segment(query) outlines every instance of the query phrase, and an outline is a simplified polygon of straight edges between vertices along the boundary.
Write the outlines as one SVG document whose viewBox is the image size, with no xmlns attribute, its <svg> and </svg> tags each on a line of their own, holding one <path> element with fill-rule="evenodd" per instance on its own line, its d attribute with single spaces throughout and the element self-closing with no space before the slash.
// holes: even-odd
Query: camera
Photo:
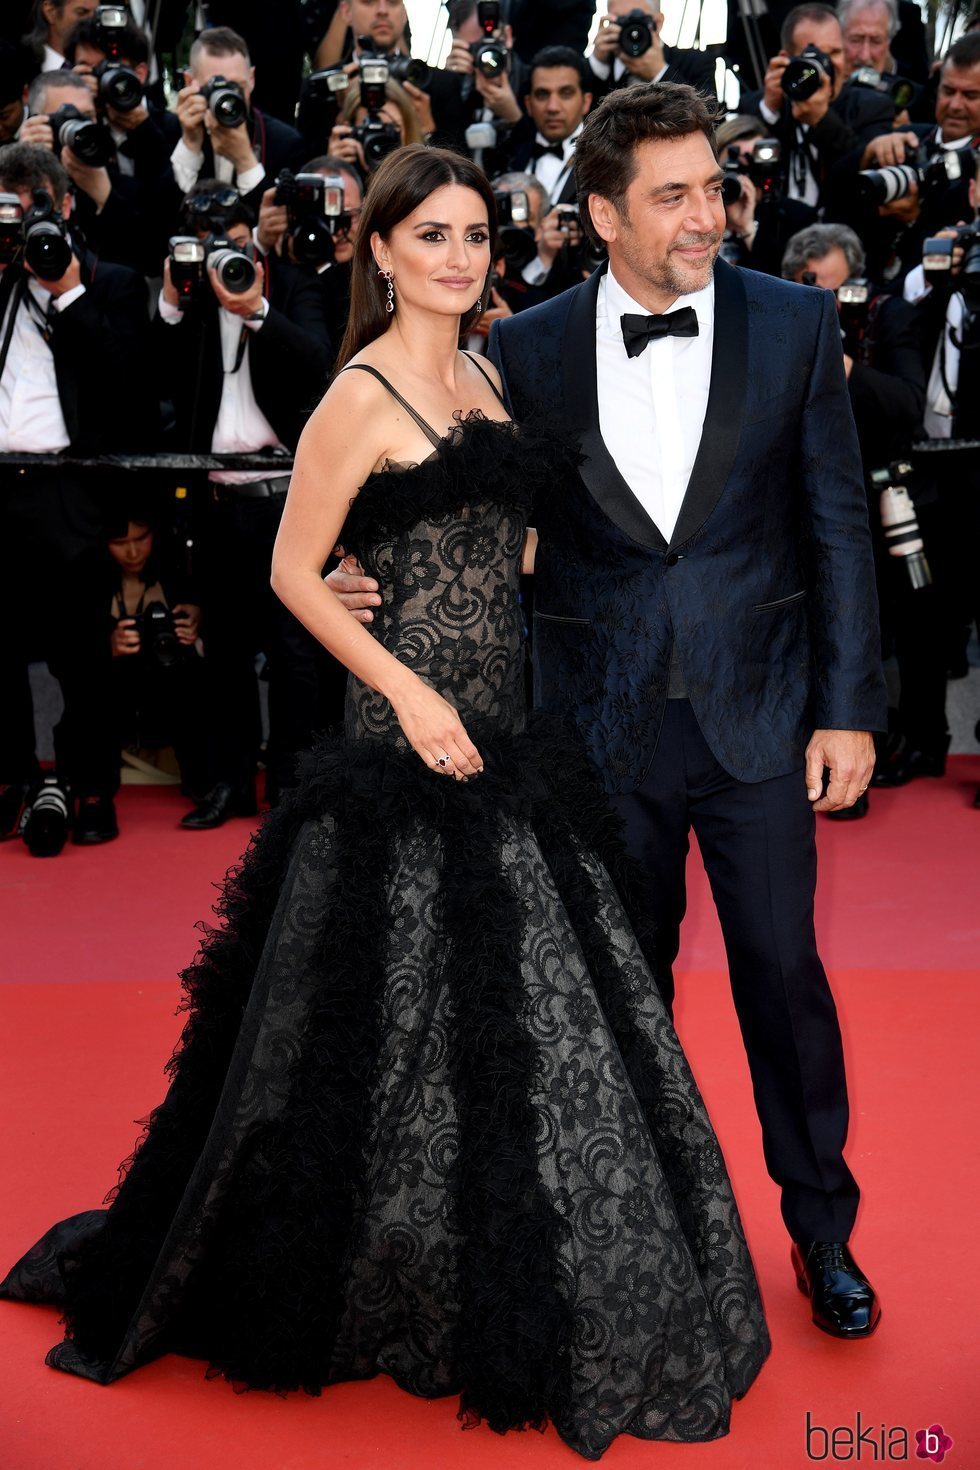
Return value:
<svg viewBox="0 0 980 1470">
<path fill-rule="evenodd" d="M 23 211 L 19 197 L 15 194 L 0 193 L 0 264 L 7 265 L 16 260 L 23 243 L 22 227 Z"/>
<path fill-rule="evenodd" d="M 43 188 L 33 190 L 33 202 L 22 221 L 23 259 L 40 280 L 58 281 L 66 272 L 71 262 L 73 253 L 67 234 L 67 223 L 50 196 Z"/>
<path fill-rule="evenodd" d="M 537 248 L 530 222 L 530 206 L 527 193 L 522 190 L 494 192 L 497 213 L 499 242 L 501 251 L 511 271 L 519 274 L 537 254 Z"/>
<path fill-rule="evenodd" d="M 256 269 L 249 246 L 239 246 L 225 236 L 213 234 L 203 241 L 194 236 L 174 236 L 169 240 L 170 280 L 177 294 L 179 308 L 183 310 L 190 305 L 199 303 L 204 296 L 208 266 L 214 267 L 219 280 L 226 290 L 233 294 L 243 294 L 250 290 L 256 279 Z"/>
<path fill-rule="evenodd" d="M 386 58 L 391 79 L 400 83 L 407 82 L 416 87 L 423 88 L 428 85 L 431 79 L 431 69 L 424 60 L 399 53 L 392 53 Z"/>
<path fill-rule="evenodd" d="M 475 68 L 490 80 L 506 73 L 508 62 L 508 53 L 505 45 L 495 40 L 472 42 L 470 48 Z"/>
<path fill-rule="evenodd" d="M 145 605 L 142 612 L 136 614 L 133 620 L 140 639 L 140 653 L 161 668 L 169 668 L 178 663 L 185 651 L 177 636 L 174 615 L 166 605 L 156 600 Z"/>
<path fill-rule="evenodd" d="M 897 113 L 903 111 L 915 102 L 923 90 L 909 79 L 890 73 L 882 73 L 872 67 L 864 66 L 853 71 L 848 79 L 848 85 L 875 90 L 891 97 Z"/>
<path fill-rule="evenodd" d="M 947 150 L 930 160 L 927 147 L 921 144 L 904 164 L 887 166 L 876 170 L 863 170 L 858 175 L 858 186 L 861 197 L 879 207 L 905 197 L 917 187 L 922 205 L 929 198 L 938 199 L 950 183 L 956 183 L 962 176 L 962 164 L 957 150 Z"/>
<path fill-rule="evenodd" d="M 811 44 L 803 48 L 800 55 L 790 58 L 782 73 L 781 84 L 784 95 L 792 102 L 800 102 L 808 100 L 819 90 L 825 78 L 829 78 L 832 88 L 836 74 L 834 65 L 830 57 L 815 45 Z"/>
<path fill-rule="evenodd" d="M 297 263 L 318 266 L 334 261 L 336 235 L 351 228 L 351 215 L 344 210 L 344 192 L 342 179 L 338 176 L 327 177 L 317 173 L 302 173 L 295 175 L 284 169 L 276 179 L 275 203 L 287 208 L 287 233 L 293 258 Z"/>
<path fill-rule="evenodd" d="M 477 7 L 477 21 L 486 36 L 491 37 L 500 26 L 502 18 L 502 8 L 499 0 L 478 0 Z"/>
<path fill-rule="evenodd" d="M 568 235 L 572 234 L 572 226 L 579 224 L 580 217 L 578 204 L 572 203 L 559 203 L 553 207 L 558 216 L 558 227 L 561 233 Z"/>
<path fill-rule="evenodd" d="M 605 248 L 601 246 L 593 246 L 585 231 L 581 230 L 579 244 L 572 246 L 570 240 L 565 241 L 562 248 L 571 263 L 581 269 L 590 273 L 602 265 L 606 258 Z M 570 237 L 572 222 L 580 226 L 581 218 L 579 204 L 567 203 L 554 206 L 559 218 L 559 230 Z"/>
<path fill-rule="evenodd" d="M 397 126 L 382 119 L 379 114 L 387 99 L 386 88 L 390 73 L 388 62 L 383 59 L 372 57 L 362 59 L 360 70 L 360 89 L 362 105 L 367 109 L 368 115 L 364 122 L 352 128 L 352 136 L 361 144 L 368 169 L 373 169 L 389 154 L 402 146 L 402 136 Z"/>
<path fill-rule="evenodd" d="M 109 106 L 121 113 L 132 112 L 141 105 L 143 97 L 143 85 L 138 76 L 131 68 L 105 58 L 91 70 L 98 81 L 97 101 L 101 107 Z"/>
<path fill-rule="evenodd" d="M 650 49 L 656 29 L 656 24 L 652 17 L 640 9 L 633 9 L 617 23 L 620 27 L 619 48 L 621 54 L 636 59 Z"/>
<path fill-rule="evenodd" d="M 836 290 L 841 333 L 846 352 L 855 359 L 863 362 L 870 352 L 870 342 L 865 342 L 868 332 L 871 304 L 874 294 L 871 282 L 866 278 L 849 278 Z"/>
<path fill-rule="evenodd" d="M 204 97 L 211 113 L 218 125 L 225 128 L 236 128 L 246 121 L 248 110 L 244 92 L 240 85 L 221 76 L 213 76 L 200 87 L 200 95 Z"/>
<path fill-rule="evenodd" d="M 257 273 L 253 258 L 253 248 L 251 244 L 239 245 L 226 236 L 212 235 L 205 242 L 207 268 L 213 268 L 222 286 L 231 294 L 246 294 L 255 283 Z"/>
<path fill-rule="evenodd" d="M 117 61 L 120 57 L 122 36 L 132 19 L 128 6 L 98 5 L 92 18 L 95 31 L 95 45 L 112 61 Z"/>
<path fill-rule="evenodd" d="M 726 206 L 733 204 L 743 195 L 742 179 L 748 176 L 756 187 L 758 204 L 778 197 L 781 183 L 781 144 L 774 137 L 755 140 L 749 160 L 744 160 L 737 144 L 729 146 L 723 168 L 722 198 Z"/>
<path fill-rule="evenodd" d="M 914 503 L 905 483 L 912 475 L 912 467 L 908 462 L 896 461 L 887 466 L 870 472 L 871 484 L 878 490 L 881 520 L 889 556 L 903 559 L 913 588 L 917 590 L 929 585 L 932 579 L 916 517 Z"/>
<path fill-rule="evenodd" d="M 923 268 L 927 278 L 931 283 L 936 284 L 952 273 L 952 255 L 955 248 L 962 248 L 964 252 L 962 262 L 956 277 L 956 288 L 962 293 L 965 302 L 971 313 L 980 311 L 980 223 L 958 226 L 953 237 L 928 238 L 923 244 Z"/>
<path fill-rule="evenodd" d="M 53 134 L 56 153 L 68 146 L 81 163 L 96 167 L 104 167 L 112 157 L 113 147 L 111 135 L 101 123 L 88 117 L 72 104 L 65 104 L 47 118 Z"/>
<path fill-rule="evenodd" d="M 195 236 L 176 236 L 170 238 L 168 246 L 171 282 L 177 294 L 179 307 L 182 311 L 188 305 L 200 300 L 205 280 L 206 243 Z"/>
</svg>

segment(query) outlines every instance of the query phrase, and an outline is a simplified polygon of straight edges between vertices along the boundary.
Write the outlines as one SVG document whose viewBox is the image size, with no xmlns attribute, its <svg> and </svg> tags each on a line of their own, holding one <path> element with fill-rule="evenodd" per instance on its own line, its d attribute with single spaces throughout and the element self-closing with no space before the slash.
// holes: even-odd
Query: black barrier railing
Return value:
<svg viewBox="0 0 980 1470">
<path fill-rule="evenodd" d="M 152 469 L 177 472 L 206 471 L 263 471 L 270 477 L 287 473 L 293 468 L 294 456 L 286 451 L 272 455 L 260 452 L 222 454 L 156 453 L 105 454 L 91 457 L 54 453 L 28 453 L 0 452 L 0 471 L 5 467 L 20 469 L 64 468 L 79 469 Z"/>
</svg>

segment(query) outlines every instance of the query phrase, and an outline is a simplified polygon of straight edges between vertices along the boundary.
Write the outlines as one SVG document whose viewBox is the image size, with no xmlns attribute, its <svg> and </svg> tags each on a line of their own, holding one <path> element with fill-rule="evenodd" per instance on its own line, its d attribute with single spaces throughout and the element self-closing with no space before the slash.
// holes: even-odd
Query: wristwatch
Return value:
<svg viewBox="0 0 980 1470">
<path fill-rule="evenodd" d="M 249 322 L 264 321 L 268 311 L 268 302 L 264 297 L 258 309 L 257 310 L 244 316 L 244 320 Z"/>
</svg>

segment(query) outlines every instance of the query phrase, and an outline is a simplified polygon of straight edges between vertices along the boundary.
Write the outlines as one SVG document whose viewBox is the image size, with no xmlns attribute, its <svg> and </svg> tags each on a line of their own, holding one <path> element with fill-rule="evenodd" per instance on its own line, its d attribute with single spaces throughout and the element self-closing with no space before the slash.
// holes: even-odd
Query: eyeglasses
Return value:
<svg viewBox="0 0 980 1470">
<path fill-rule="evenodd" d="M 217 209 L 229 209 L 239 202 L 241 196 L 236 188 L 229 187 L 220 190 L 201 192 L 188 196 L 184 202 L 184 207 L 192 213 L 203 214 L 208 214 Z"/>
</svg>

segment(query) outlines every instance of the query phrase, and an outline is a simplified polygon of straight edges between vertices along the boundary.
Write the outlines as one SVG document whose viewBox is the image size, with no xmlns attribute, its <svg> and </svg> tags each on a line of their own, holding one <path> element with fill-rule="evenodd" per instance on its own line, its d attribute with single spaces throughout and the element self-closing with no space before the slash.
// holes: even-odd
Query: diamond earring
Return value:
<svg viewBox="0 0 980 1470">
<path fill-rule="evenodd" d="M 385 278 L 387 285 L 387 298 L 385 308 L 387 313 L 391 314 L 395 311 L 394 296 L 394 281 L 391 269 L 379 272 Z"/>
</svg>

